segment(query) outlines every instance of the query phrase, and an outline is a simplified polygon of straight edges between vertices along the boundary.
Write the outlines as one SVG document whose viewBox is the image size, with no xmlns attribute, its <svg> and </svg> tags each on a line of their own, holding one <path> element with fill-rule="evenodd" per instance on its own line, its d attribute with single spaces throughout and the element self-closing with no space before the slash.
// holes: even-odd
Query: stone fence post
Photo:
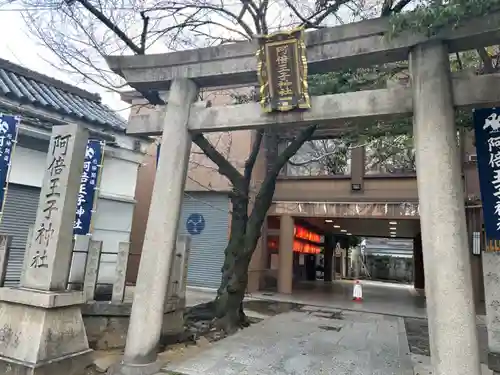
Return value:
<svg viewBox="0 0 500 375">
<path fill-rule="evenodd" d="M 90 301 L 94 300 L 97 281 L 99 270 L 100 260 L 102 248 L 102 241 L 98 241 L 90 240 L 86 263 L 83 289 L 84 291 L 86 301 Z"/>
<path fill-rule="evenodd" d="M 130 242 L 120 242 L 118 252 L 113 285 L 112 296 L 112 303 L 123 303 L 125 294 L 126 274 L 129 256 L 130 246 Z"/>
</svg>

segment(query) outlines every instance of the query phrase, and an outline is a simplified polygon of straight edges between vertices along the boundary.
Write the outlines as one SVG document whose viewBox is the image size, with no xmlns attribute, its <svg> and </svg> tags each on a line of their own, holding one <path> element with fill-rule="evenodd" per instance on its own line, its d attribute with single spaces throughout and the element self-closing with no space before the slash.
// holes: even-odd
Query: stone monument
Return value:
<svg viewBox="0 0 500 375">
<path fill-rule="evenodd" d="M 80 375 L 89 362 L 89 349 L 87 337 L 79 305 L 85 302 L 84 292 L 73 292 L 65 291 L 69 272 L 72 249 L 73 226 L 88 133 L 75 124 L 53 126 L 36 219 L 25 258 L 20 288 L 0 288 L 0 373 L 4 375 Z"/>
</svg>

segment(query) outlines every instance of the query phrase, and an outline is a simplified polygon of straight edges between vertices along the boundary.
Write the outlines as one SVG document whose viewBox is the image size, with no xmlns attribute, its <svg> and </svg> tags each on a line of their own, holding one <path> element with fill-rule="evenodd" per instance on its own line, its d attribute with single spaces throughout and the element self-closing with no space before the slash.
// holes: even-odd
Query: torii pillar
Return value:
<svg viewBox="0 0 500 375">
<path fill-rule="evenodd" d="M 190 109 L 197 97 L 198 90 L 194 82 L 187 79 L 175 79 L 172 83 L 167 104 L 162 139 L 162 152 L 160 153 L 141 258 L 139 268 L 123 360 L 109 370 L 108 375 L 152 375 L 158 373 L 162 365 L 156 359 L 163 321 L 167 287 L 178 231 L 182 200 L 187 173 L 192 140 L 187 127 Z"/>
<path fill-rule="evenodd" d="M 481 375 L 476 325 L 476 317 L 473 299 L 472 281 L 466 225 L 464 201 L 464 190 L 461 174 L 450 74 L 448 48 L 443 42 L 436 41 L 415 46 L 410 54 L 410 68 L 412 80 L 414 116 L 414 134 L 416 154 L 418 191 L 419 196 L 426 292 L 431 354 L 434 375 Z"/>
</svg>

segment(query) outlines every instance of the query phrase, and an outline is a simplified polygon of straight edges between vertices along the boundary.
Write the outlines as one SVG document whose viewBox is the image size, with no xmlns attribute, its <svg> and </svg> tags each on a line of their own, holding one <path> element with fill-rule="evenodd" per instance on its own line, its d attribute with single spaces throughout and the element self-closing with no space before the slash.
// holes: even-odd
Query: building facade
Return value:
<svg viewBox="0 0 500 375">
<path fill-rule="evenodd" d="M 423 265 L 416 172 L 411 136 L 400 136 L 390 139 L 390 145 L 373 143 L 360 147 L 352 148 L 322 134 L 322 138 L 307 143 L 283 170 L 278 179 L 272 205 L 261 239 L 250 264 L 248 290 L 251 292 L 274 285 L 279 292 L 291 293 L 295 273 L 301 273 L 310 256 L 297 248 L 297 227 L 306 228 L 325 237 L 322 244 L 334 258 L 329 267 L 334 278 L 345 274 L 348 268 L 345 250 L 350 236 L 393 237 L 413 240 L 414 280 L 416 288 L 424 289 Z M 193 147 L 179 231 L 192 235 L 193 242 L 188 283 L 193 286 L 216 288 L 220 281 L 222 263 L 230 225 L 227 193 L 232 188 L 210 162 Z M 470 241 L 475 295 L 477 302 L 485 299 L 482 279 L 481 257 L 472 255 L 474 232 L 482 232 L 481 207 L 473 134 L 461 131 L 459 135 L 467 211 L 468 232 Z M 137 204 L 133 222 L 143 226 L 134 229 L 131 237 L 136 260 L 130 263 L 128 281 L 133 283 L 136 277 L 139 258 L 154 178 L 156 148 L 152 148 L 148 158 L 150 167 L 141 167 L 136 193 Z M 240 169 L 248 156 L 253 136 L 252 132 L 208 133 L 213 145 Z M 262 147 L 254 170 L 252 192 L 256 192 L 265 175 L 268 164 L 287 143 L 280 142 Z M 214 91 L 211 105 L 224 105 L 232 102 L 227 94 Z M 141 121 L 140 110 L 145 104 L 137 98 L 127 100 L 138 108 L 129 121 Z M 197 218 L 203 217 L 203 230 L 190 232 L 192 215 Z M 390 153 L 380 153 L 380 148 L 391 149 Z M 342 243 L 342 249 L 336 249 L 336 243 Z M 326 159 L 320 155 L 330 155 Z"/>
<path fill-rule="evenodd" d="M 230 221 L 230 205 L 229 194 L 231 187 L 229 181 L 218 173 L 217 166 L 205 157 L 200 149 L 193 144 L 182 209 L 182 215 L 178 233 L 191 235 L 191 247 L 188 272 L 188 285 L 199 287 L 217 288 L 220 282 L 220 273 L 224 259 L 224 249 L 228 240 Z M 151 145 L 145 158 L 139 169 L 135 194 L 136 204 L 132 226 L 131 241 L 131 252 L 127 275 L 127 282 L 135 283 L 145 233 L 156 169 L 156 156 L 160 139 L 158 138 L 155 144 Z M 252 132 L 242 131 L 230 133 L 215 133 L 206 136 L 217 147 L 218 151 L 242 171 L 245 158 L 250 153 Z M 144 113 L 155 109 L 148 105 L 146 101 L 134 93 L 128 93 L 121 97 L 132 105 L 129 121 L 142 121 Z M 211 101 L 211 105 L 224 105 L 232 102 L 232 98 L 227 92 L 216 91 L 205 93 L 203 99 Z"/>
<path fill-rule="evenodd" d="M 0 224 L 0 232 L 11 235 L 13 239 L 7 266 L 6 285 L 16 285 L 20 279 L 29 228 L 34 225 L 45 166 L 52 126 L 68 123 L 76 123 L 89 130 L 90 139 L 97 139 L 105 142 L 103 164 L 97 196 L 96 208 L 92 218 L 91 239 L 103 241 L 103 246 L 98 283 L 112 283 L 119 242 L 129 242 L 135 198 L 135 188 L 137 180 L 137 172 L 150 143 L 149 139 L 126 136 L 125 131 L 126 122 L 102 103 L 99 96 L 0 59 L 0 109 L 2 113 L 21 117 L 17 143 L 12 156 L 8 187 L 2 220 Z M 70 281 L 77 284 L 82 282 L 86 258 L 85 253 L 74 253 Z"/>
</svg>

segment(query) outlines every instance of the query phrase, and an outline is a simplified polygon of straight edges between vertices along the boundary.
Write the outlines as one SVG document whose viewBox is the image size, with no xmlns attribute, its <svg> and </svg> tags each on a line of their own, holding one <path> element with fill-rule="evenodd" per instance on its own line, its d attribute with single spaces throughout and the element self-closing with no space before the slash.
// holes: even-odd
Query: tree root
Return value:
<svg viewBox="0 0 500 375">
<path fill-rule="evenodd" d="M 235 312 L 234 310 L 228 311 L 224 311 L 223 314 L 217 312 L 215 300 L 210 302 L 201 304 L 187 308 L 184 315 L 185 325 L 190 326 L 196 325 L 200 323 L 208 329 L 214 328 L 224 333 L 224 335 L 229 335 L 233 334 L 239 330 L 249 327 L 252 323 L 245 313 L 242 305 Z"/>
<path fill-rule="evenodd" d="M 211 300 L 211 302 L 199 304 L 191 307 L 188 307 L 185 312 L 184 317 L 185 321 L 213 321 L 216 317 L 216 313 L 215 302 Z"/>
</svg>

